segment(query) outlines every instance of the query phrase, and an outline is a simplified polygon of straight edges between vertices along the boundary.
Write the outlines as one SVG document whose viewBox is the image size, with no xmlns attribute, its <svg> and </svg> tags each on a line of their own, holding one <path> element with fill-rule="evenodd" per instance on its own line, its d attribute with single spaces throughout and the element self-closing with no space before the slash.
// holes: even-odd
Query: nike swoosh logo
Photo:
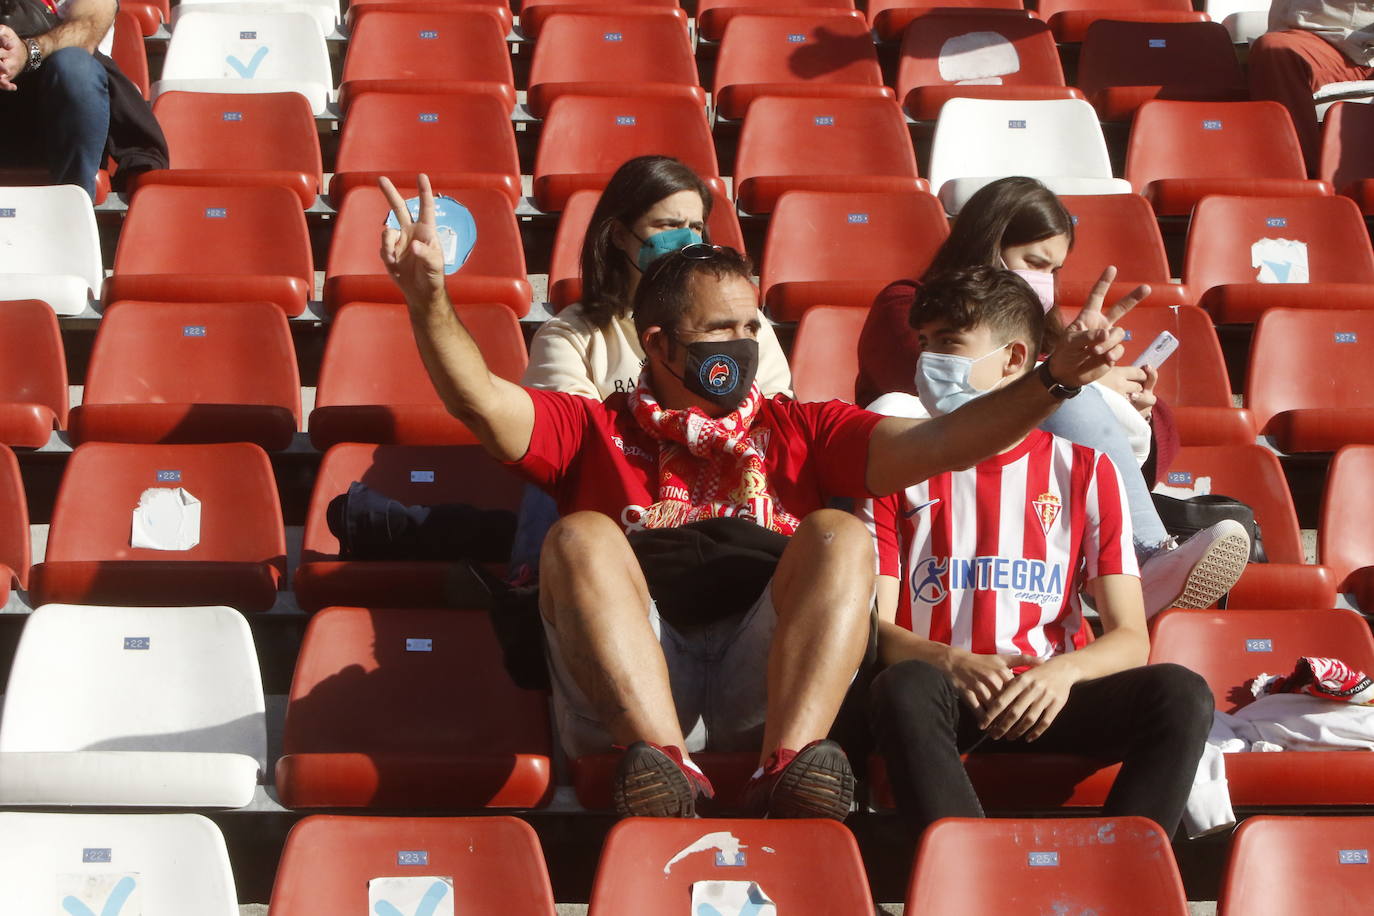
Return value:
<svg viewBox="0 0 1374 916">
<path fill-rule="evenodd" d="M 940 501 L 939 498 L 934 498 L 926 502 L 909 510 L 903 510 L 902 514 L 904 518 L 913 518 L 919 512 L 934 505 Z"/>
<path fill-rule="evenodd" d="M 246 65 L 241 62 L 236 56 L 227 56 L 227 62 L 242 78 L 249 79 L 253 77 L 269 50 L 265 45 L 258 48 Z"/>
</svg>

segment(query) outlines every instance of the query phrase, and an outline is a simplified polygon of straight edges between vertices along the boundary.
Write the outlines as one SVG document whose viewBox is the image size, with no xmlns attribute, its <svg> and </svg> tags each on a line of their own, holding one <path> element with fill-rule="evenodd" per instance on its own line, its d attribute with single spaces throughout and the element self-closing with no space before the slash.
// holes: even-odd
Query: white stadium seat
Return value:
<svg viewBox="0 0 1374 916">
<path fill-rule="evenodd" d="M 956 214 L 970 196 L 983 186 L 1004 176 L 1023 175 L 1037 178 L 1059 195 L 1131 193 L 1130 182 L 1113 177 L 1108 152 L 1096 111 L 1082 99 L 1028 100 L 1007 100 L 955 98 L 944 104 L 937 122 L 931 154 L 930 183 L 949 214 Z"/>
<path fill-rule="evenodd" d="M 226 607 L 103 607 L 49 604 L 36 610 L 26 623 L 14 659 L 0 725 L 0 805 L 242 807 L 251 801 L 266 759 L 264 700 L 256 653 L 248 625 L 239 613 Z"/>
<path fill-rule="evenodd" d="M 306 97 L 317 115 L 325 114 L 334 89 L 326 42 L 315 17 L 306 11 L 240 14 L 198 10 L 180 15 L 167 51 L 161 79 L 152 86 L 153 96 L 176 90 L 229 93 L 250 93 L 295 91 Z"/>
<path fill-rule="evenodd" d="M 315 19 L 322 35 L 327 36 L 334 32 L 340 22 L 339 9 L 336 0 L 270 0 L 187 0 L 172 7 L 170 29 L 175 32 L 177 24 L 184 15 L 194 12 L 213 12 L 221 14 L 271 14 L 287 12 L 303 12 Z"/>
<path fill-rule="evenodd" d="M 1231 35 L 1234 42 L 1238 44 L 1249 44 L 1268 30 L 1269 0 L 1207 0 L 1205 11 L 1212 20 L 1223 24 Z"/>
<path fill-rule="evenodd" d="M 0 188 L 0 287 L 6 299 L 35 299 L 45 301 L 60 315 L 82 314 L 92 297 L 99 295 L 104 276 L 98 232 L 90 197 L 77 185 Z"/>
<path fill-rule="evenodd" d="M 223 836 L 214 823 L 199 814 L 84 814 L 11 812 L 0 814 L 0 911 L 9 914 L 117 914 L 125 916 L 235 916 L 239 913 L 235 886 Z"/>
</svg>

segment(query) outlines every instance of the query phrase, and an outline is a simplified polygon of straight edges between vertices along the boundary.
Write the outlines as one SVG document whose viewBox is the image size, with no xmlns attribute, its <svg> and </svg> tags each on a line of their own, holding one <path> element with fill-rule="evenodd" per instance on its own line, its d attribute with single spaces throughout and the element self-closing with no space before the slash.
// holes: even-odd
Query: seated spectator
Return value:
<svg viewBox="0 0 1374 916">
<path fill-rule="evenodd" d="M 46 167 L 54 183 L 81 185 L 94 199 L 96 175 L 102 166 L 110 120 L 110 99 L 106 68 L 94 55 L 104 36 L 111 30 L 117 8 L 116 0 L 65 0 L 48 7 L 52 0 L 15 0 L 18 8 L 36 5 L 42 13 L 56 12 L 56 24 L 44 31 L 23 38 L 9 25 L 0 25 L 0 139 L 0 167 Z"/>
<path fill-rule="evenodd" d="M 954 415 L 926 422 L 883 418 L 842 402 L 800 404 L 782 396 L 764 397 L 754 379 L 759 361 L 757 296 L 747 260 L 731 250 L 698 244 L 663 256 L 650 267 L 634 296 L 635 329 L 648 360 L 632 391 L 600 400 L 513 385 L 492 374 L 446 297 L 429 180 L 421 175 L 418 222 L 388 180 L 380 181 L 402 229 L 383 231 L 383 259 L 408 303 L 418 347 L 441 398 L 492 455 L 552 494 L 563 516 L 544 541 L 539 590 L 561 740 L 572 757 L 625 747 L 612 791 L 621 814 L 692 816 L 698 795 L 713 791 L 689 756 L 698 749 L 758 749 L 760 767 L 746 789 L 745 810 L 773 816 L 845 817 L 855 782 L 844 752 L 825 737 L 866 649 L 874 575 L 872 538 L 855 516 L 824 508 L 830 498 L 884 495 L 951 468 L 965 467 L 1020 440 L 1077 387 L 1097 379 L 1121 354 L 1122 333 L 1100 309 L 1086 308 L 1042 368 Z M 787 538 L 770 584 L 759 594 L 698 608 L 695 620 L 669 620 L 660 614 L 626 534 L 727 518 L 747 520 Z"/>
<path fill-rule="evenodd" d="M 1320 148 L 1319 128 L 1313 96 L 1321 87 L 1333 83 L 1374 79 L 1374 6 L 1354 0 L 1273 0 L 1269 8 L 1268 32 L 1250 45 L 1247 65 L 1251 99 L 1277 101 L 1289 110 L 1310 176 L 1318 173 Z"/>
<path fill-rule="evenodd" d="M 707 184 L 685 164 L 666 156 L 642 156 L 626 161 L 611 177 L 590 220 L 581 256 L 582 298 L 542 325 L 531 340 L 529 365 L 521 383 L 534 388 L 562 391 L 602 400 L 612 394 L 632 391 L 645 364 L 645 354 L 634 328 L 631 305 L 643 273 L 659 256 L 697 242 L 710 242 L 708 220 L 714 200 Z M 765 396 L 790 392 L 791 380 L 787 361 L 770 323 L 760 314 L 758 383 Z"/>
<path fill-rule="evenodd" d="M 1224 594 L 1242 574 L 1248 555 L 1248 538 L 1238 524 L 1223 521 L 1178 545 L 1162 524 L 1150 494 L 1150 485 L 1136 467 L 1146 461 L 1156 482 L 1163 477 L 1179 444 L 1166 409 L 1153 394 L 1156 372 L 1120 365 L 1049 418 L 1042 427 L 1046 431 L 1108 454 L 1118 466 L 1126 489 L 1148 616 L 1172 606 L 1208 607 Z M 1028 281 L 1047 311 L 1044 347 L 1053 348 L 1062 328 L 1054 304 L 1054 272 L 1062 265 L 1073 243 L 1074 221 L 1057 197 L 1034 178 L 1008 177 L 981 188 L 962 209 L 925 276 L 973 266 L 1008 267 Z M 863 403 L 885 392 L 916 393 L 913 371 L 922 348 L 907 320 L 920 284 L 910 279 L 893 283 L 878 295 L 860 337 L 858 390 Z M 1150 287 L 1141 285 L 1126 298 L 1133 303 L 1147 297 Z M 1109 267 L 1102 277 L 1108 284 L 1116 273 Z"/>
<path fill-rule="evenodd" d="M 959 756 L 966 751 L 1069 753 L 1123 761 L 1105 807 L 1107 814 L 1150 816 L 1171 835 L 1179 823 L 1211 723 L 1213 700 L 1204 679 L 1179 665 L 1146 665 L 1149 645 L 1121 475 L 1108 455 L 1040 430 L 969 469 L 938 474 L 891 497 L 868 502 L 866 513 L 879 547 L 879 658 L 888 667 L 873 681 L 872 721 L 901 814 L 914 836 L 939 817 L 980 817 L 984 813 Z M 917 365 L 922 412 L 910 394 L 882 398 L 890 415 L 946 415 L 961 404 L 975 404 L 1033 371 L 1045 331 L 1044 314 L 1030 285 L 1004 270 L 976 267 L 927 278 L 918 294 L 911 321 L 924 349 Z M 1083 615 L 1079 590 L 1090 593 L 1105 632 L 1093 641 Z"/>
</svg>

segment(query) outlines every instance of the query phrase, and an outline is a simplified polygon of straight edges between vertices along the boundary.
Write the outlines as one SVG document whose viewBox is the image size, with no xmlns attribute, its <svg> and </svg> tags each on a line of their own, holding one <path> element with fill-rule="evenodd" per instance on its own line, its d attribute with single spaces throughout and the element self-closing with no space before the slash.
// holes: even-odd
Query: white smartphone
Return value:
<svg viewBox="0 0 1374 916">
<path fill-rule="evenodd" d="M 1152 342 L 1135 360 L 1132 365 L 1138 368 L 1153 367 L 1157 369 L 1175 352 L 1179 345 L 1179 340 L 1167 330 L 1161 332 Z"/>
</svg>

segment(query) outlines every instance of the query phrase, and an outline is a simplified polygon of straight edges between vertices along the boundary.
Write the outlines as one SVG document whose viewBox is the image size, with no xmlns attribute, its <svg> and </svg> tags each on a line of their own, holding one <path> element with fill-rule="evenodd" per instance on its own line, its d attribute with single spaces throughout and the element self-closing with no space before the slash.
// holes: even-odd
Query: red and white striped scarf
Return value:
<svg viewBox="0 0 1374 916">
<path fill-rule="evenodd" d="M 794 533 L 800 521 L 785 510 L 770 492 L 762 454 L 750 435 L 764 397 L 755 383 L 736 411 L 719 419 L 709 417 L 697 406 L 682 410 L 663 409 L 651 393 L 647 368 L 627 401 L 640 427 L 659 441 L 659 485 L 657 501 L 644 512 L 641 521 L 646 528 L 668 528 L 714 517 L 737 516 L 788 536 Z"/>
</svg>

